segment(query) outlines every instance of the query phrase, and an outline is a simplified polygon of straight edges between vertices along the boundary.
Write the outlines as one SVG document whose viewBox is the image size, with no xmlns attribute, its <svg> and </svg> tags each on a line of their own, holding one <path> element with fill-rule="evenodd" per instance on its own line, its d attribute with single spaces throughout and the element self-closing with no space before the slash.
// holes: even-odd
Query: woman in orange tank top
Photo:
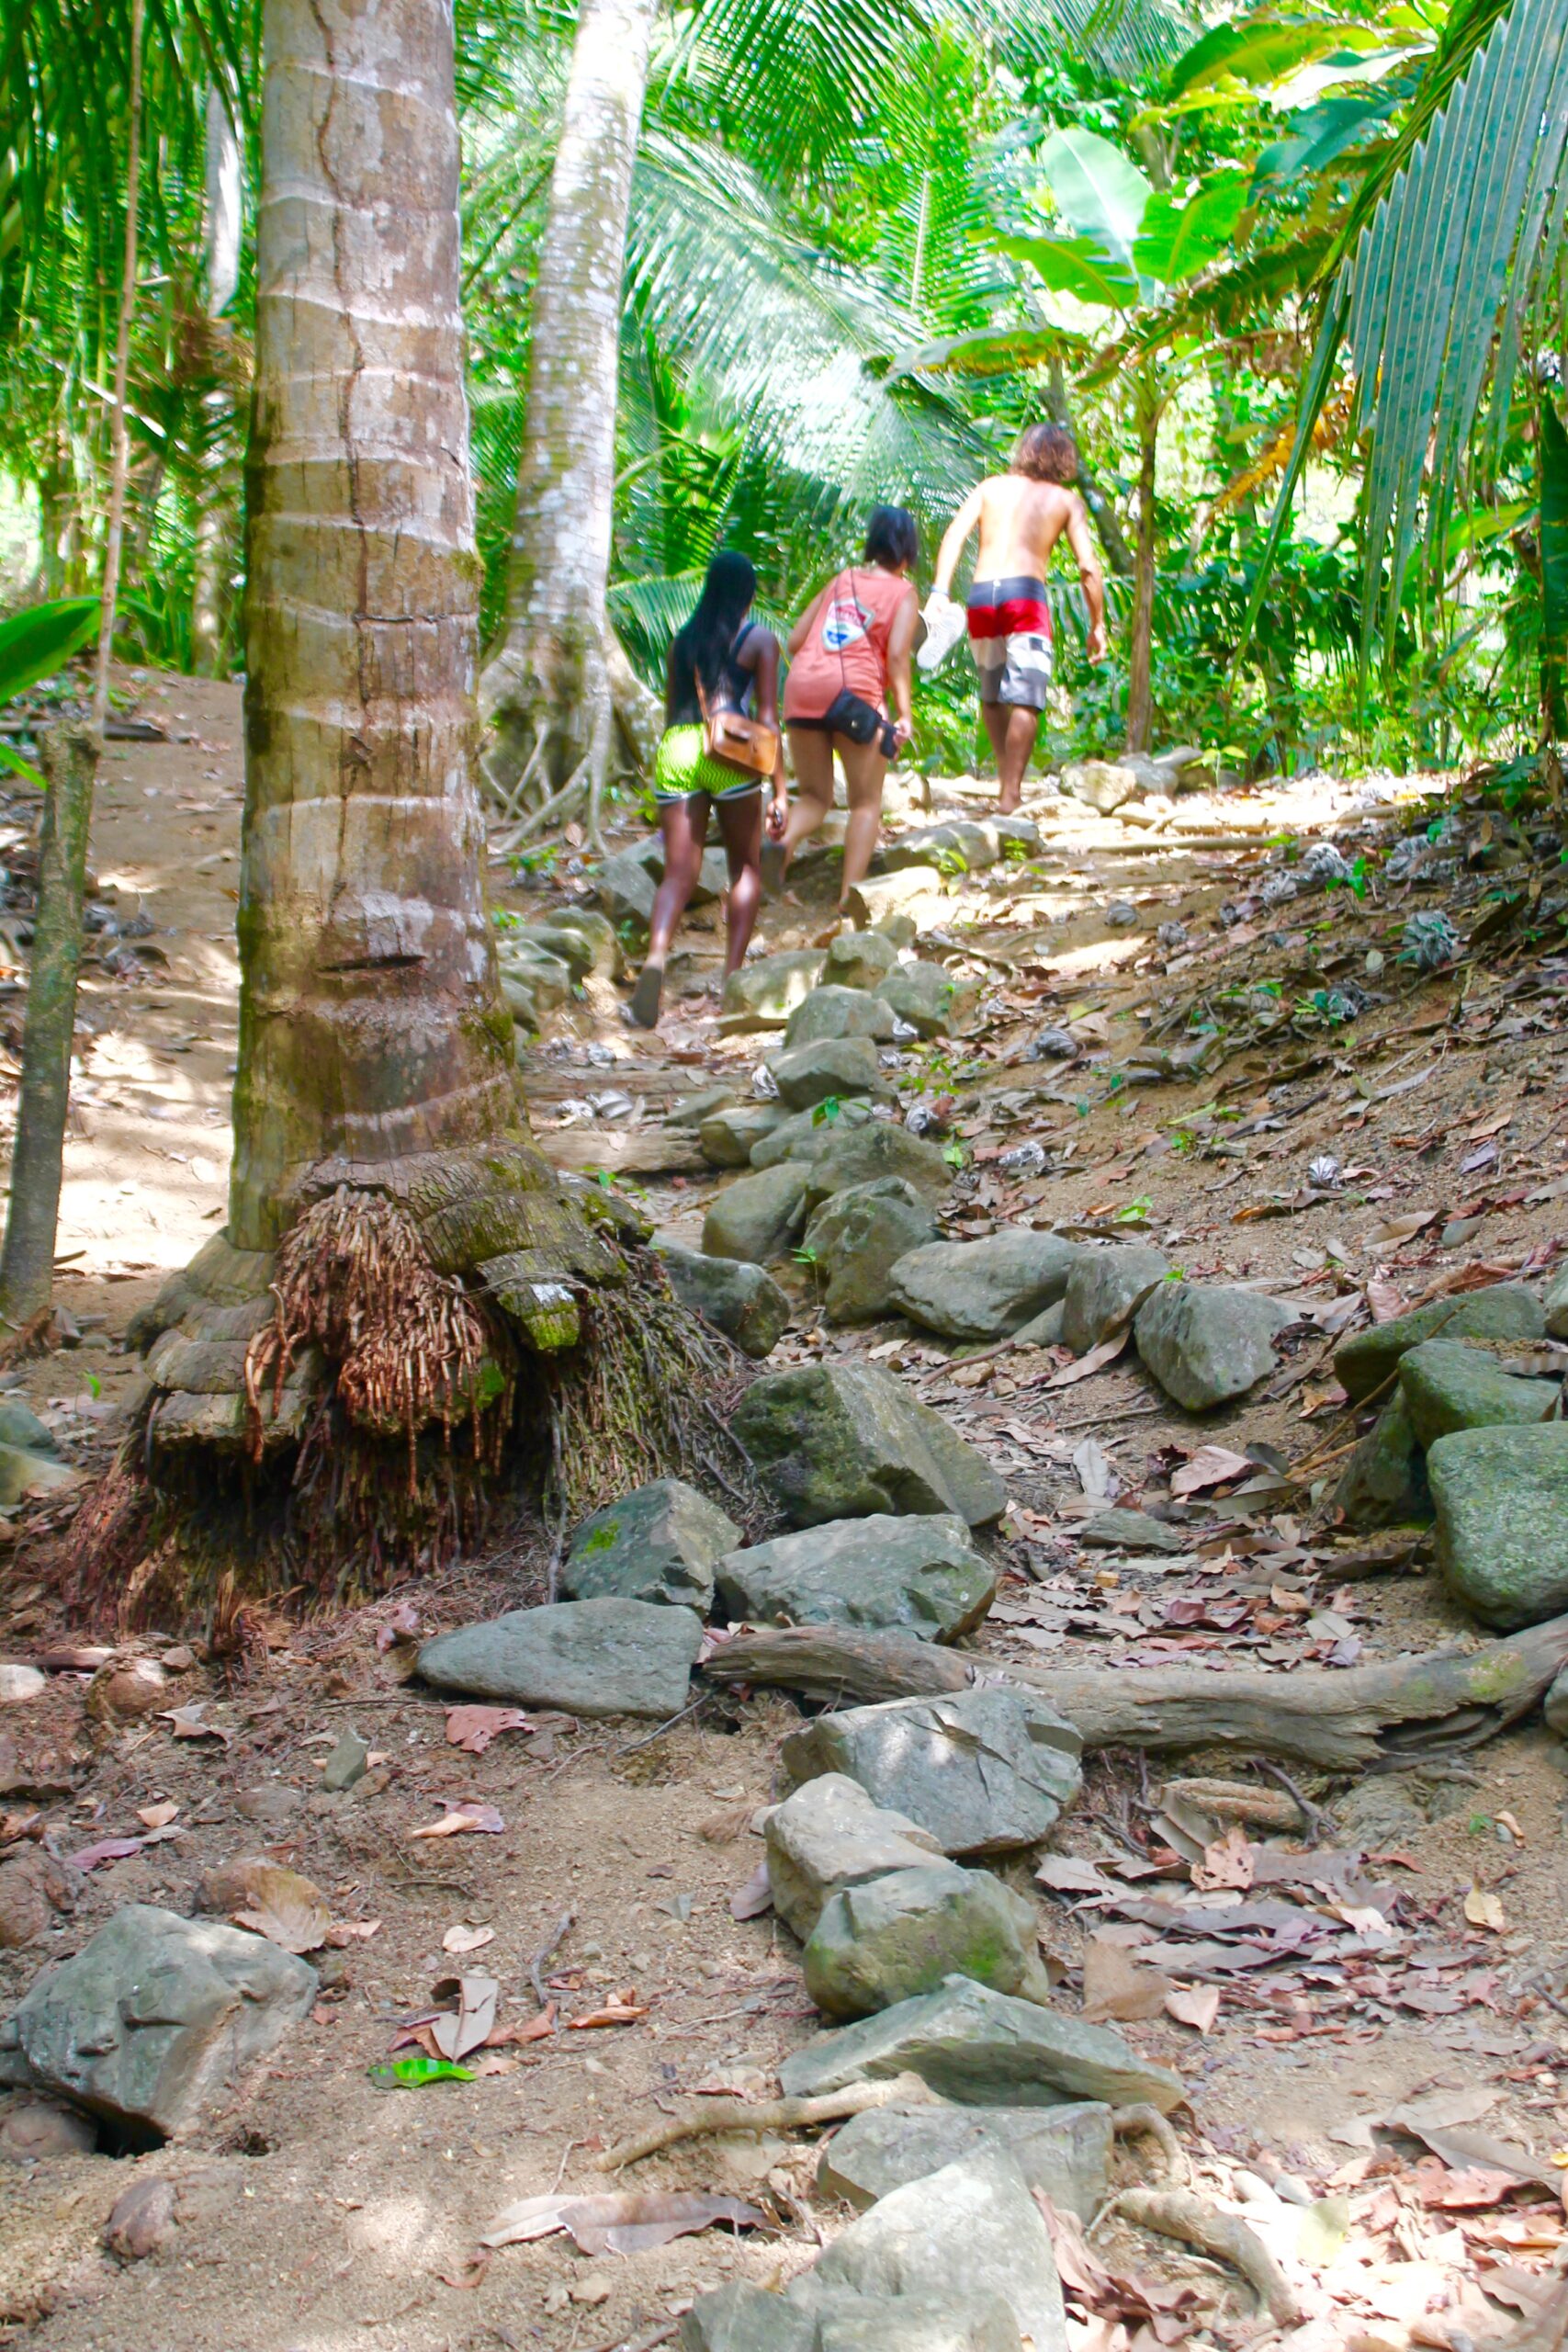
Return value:
<svg viewBox="0 0 1568 2352">
<path fill-rule="evenodd" d="M 912 735 L 911 662 L 919 615 L 917 591 L 908 576 L 918 553 L 917 526 L 906 509 L 881 507 L 871 515 L 863 564 L 837 573 L 801 616 L 791 633 L 783 715 L 798 789 L 782 842 L 763 855 L 764 877 L 775 888 L 797 845 L 820 827 L 832 803 L 835 751 L 843 765 L 849 806 L 840 907 L 866 873 L 878 842 L 886 765 Z"/>
</svg>

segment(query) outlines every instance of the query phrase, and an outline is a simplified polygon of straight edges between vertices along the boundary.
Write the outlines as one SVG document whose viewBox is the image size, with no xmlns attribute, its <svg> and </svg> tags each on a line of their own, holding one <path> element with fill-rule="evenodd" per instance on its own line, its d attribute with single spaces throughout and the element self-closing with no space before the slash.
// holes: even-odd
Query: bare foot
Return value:
<svg viewBox="0 0 1568 2352">
<path fill-rule="evenodd" d="M 999 791 L 997 810 L 999 815 L 1008 816 L 1018 812 L 1021 800 L 1021 785 L 1010 792 L 1005 786 Z"/>
</svg>

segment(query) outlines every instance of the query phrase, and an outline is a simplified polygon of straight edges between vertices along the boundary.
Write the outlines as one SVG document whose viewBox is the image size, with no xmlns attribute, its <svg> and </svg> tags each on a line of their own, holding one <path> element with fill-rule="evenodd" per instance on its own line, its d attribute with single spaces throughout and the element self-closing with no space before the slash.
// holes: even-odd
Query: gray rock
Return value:
<svg viewBox="0 0 1568 2352">
<path fill-rule="evenodd" d="M 41 1696 L 48 1687 L 48 1677 L 43 1671 L 23 1662 L 0 1660 L 0 1705 L 17 1703 Z"/>
<path fill-rule="evenodd" d="M 585 1520 L 575 1532 L 561 1575 L 561 1589 L 569 1600 L 582 1600 L 611 1596 L 649 1603 L 687 1607 L 705 1615 L 713 1601 L 716 1563 L 739 1541 L 740 1530 L 717 1506 L 683 1480 L 671 1476 L 649 1482 Z"/>
<path fill-rule="evenodd" d="M 829 1100 L 808 1110 L 784 1116 L 776 1126 L 752 1147 L 750 1166 L 761 1170 L 790 1159 L 809 1164 L 827 1136 L 866 1125 L 875 1116 L 870 1101 L 861 1096 Z"/>
<path fill-rule="evenodd" d="M 621 851 L 605 859 L 594 877 L 600 902 L 614 923 L 631 921 L 645 929 L 650 922 L 658 886 L 654 876 L 634 852 Z"/>
<path fill-rule="evenodd" d="M 30 2164 L 94 2152 L 98 2128 L 95 2120 L 71 2109 L 46 2101 L 32 2101 L 11 2107 L 0 2122 L 0 2160 Z"/>
<path fill-rule="evenodd" d="M 342 1734 L 328 1756 L 322 1770 L 321 1786 L 324 1792 L 342 1793 L 355 1785 L 364 1776 L 367 1769 L 370 1751 L 368 1745 L 350 1727 Z"/>
<path fill-rule="evenodd" d="M 705 1256 L 668 1242 L 658 1246 L 674 1295 L 682 1304 L 702 1314 L 748 1357 L 756 1360 L 766 1358 L 788 1327 L 792 1310 L 788 1295 L 761 1267 L 739 1261 Z"/>
<path fill-rule="evenodd" d="M 54 1438 L 36 1413 L 19 1397 L 6 1396 L 0 1399 L 0 1444 L 35 1453 L 53 1454 L 57 1450 Z"/>
<path fill-rule="evenodd" d="M 791 1047 L 769 1057 L 769 1065 L 777 1086 L 781 1103 L 789 1112 L 805 1112 L 831 1098 L 886 1095 L 887 1089 L 881 1071 L 876 1043 L 865 1035 L 825 1038 Z"/>
<path fill-rule="evenodd" d="M 705 1120 L 736 1103 L 738 1098 L 732 1086 L 720 1084 L 694 1090 L 678 1100 L 665 1114 L 663 1125 L 679 1130 L 700 1129 Z"/>
<path fill-rule="evenodd" d="M 818 2096 L 858 2083 L 913 2072 L 941 2097 L 972 2107 L 1049 2107 L 1065 2100 L 1098 2100 L 1113 2107 L 1147 2101 L 1168 2114 L 1186 2095 L 1175 2072 L 1138 2057 L 1121 2034 L 954 1976 L 942 1988 L 813 2040 L 784 2061 L 778 2075 L 786 2096 Z"/>
<path fill-rule="evenodd" d="M 1080 1545 L 1134 1553 L 1176 1555 L 1185 1551 L 1189 1539 L 1183 1531 L 1134 1510 L 1114 1508 L 1097 1512 L 1076 1530 Z"/>
<path fill-rule="evenodd" d="M 1543 1310 L 1547 1335 L 1560 1340 L 1568 1340 L 1568 1264 L 1564 1264 L 1549 1284 L 1545 1294 Z"/>
<path fill-rule="evenodd" d="M 894 2189 L 994 2146 L 1005 2147 L 1031 2188 L 1049 2197 L 1054 2205 L 1089 2222 L 1105 2197 L 1112 2143 L 1111 2109 L 1101 2103 L 1077 2102 L 1045 2108 L 921 2106 L 878 2108 L 851 2118 L 827 2143 L 818 2165 L 817 2186 L 863 2211 Z"/>
<path fill-rule="evenodd" d="M 815 2316 L 802 2311 L 783 2297 L 739 2281 L 699 2297 L 682 2320 L 678 2342 L 680 2352 L 821 2352 Z"/>
<path fill-rule="evenodd" d="M 923 1039 L 963 1035 L 972 1027 L 979 998 L 979 983 L 955 974 L 937 964 L 919 960 L 896 966 L 876 986 L 876 992 L 888 1005 L 896 1016 L 914 1028 Z"/>
<path fill-rule="evenodd" d="M 61 1461 L 0 1442 L 0 1506 L 9 1507 L 30 1496 L 40 1496 L 80 1485 L 83 1474 Z"/>
<path fill-rule="evenodd" d="M 871 2296 L 839 2288 L 811 2290 L 811 2308 L 815 2320 L 814 2352 L 1021 2352 L 1021 2340 L 1011 2308 L 998 2295 L 976 2295 L 952 2301 L 924 2295 Z"/>
<path fill-rule="evenodd" d="M 24 2063 L 29 2086 L 70 2100 L 113 2125 L 135 2145 L 147 2146 L 189 2125 L 308 2014 L 317 1990 L 317 1971 L 264 1939 L 216 1922 L 188 1920 L 149 1905 L 129 1905 L 118 1912 L 74 1956 L 32 1984 L 5 2034 Z"/>
<path fill-rule="evenodd" d="M 914 1398 L 895 1376 L 877 1365 L 834 1362 L 762 1374 L 750 1385 L 733 1414 L 731 1427 L 787 1519 L 797 1527 L 886 1511 L 895 1515 L 953 1512 L 975 1527 L 998 1518 L 1006 1505 L 1006 1488 L 982 1455 L 931 1409 Z"/>
<path fill-rule="evenodd" d="M 1568 1737 L 1568 1668 L 1553 1680 L 1543 1703 L 1543 1714 L 1548 1726 L 1560 1737 Z"/>
<path fill-rule="evenodd" d="M 731 1619 L 766 1625 L 843 1623 L 871 1630 L 903 1630 L 927 1640 L 952 1641 L 971 1630 L 983 1619 L 996 1593 L 995 1573 L 975 1547 L 964 1520 L 946 1513 L 900 1517 L 881 1514 L 823 1523 L 745 1549 L 730 1550 L 716 1565 L 717 1589 Z"/>
<path fill-rule="evenodd" d="M 953 1861 L 932 1861 L 840 1891 L 829 1899 L 805 1948 L 803 1970 L 807 1995 L 827 2016 L 840 2019 L 864 2017 L 939 1987 L 955 1973 L 1037 2002 L 1049 2002 L 1050 1984 L 1037 1952 L 1035 1906 L 988 1871 L 965 1869 Z"/>
<path fill-rule="evenodd" d="M 1055 1348 L 1062 1345 L 1065 1318 L 1065 1300 L 1059 1299 L 1034 1316 L 1011 1335 L 1016 1346 Z"/>
<path fill-rule="evenodd" d="M 703 1638 L 702 1619 L 688 1609 L 606 1597 L 520 1610 L 437 1636 L 420 1648 L 417 1669 L 426 1680 L 482 1699 L 553 1707 L 589 1718 L 626 1713 L 660 1719 L 678 1713 L 687 1702 L 690 1670 Z"/>
<path fill-rule="evenodd" d="M 880 930 L 841 933 L 829 944 L 822 970 L 823 983 L 874 992 L 880 981 L 898 965 L 899 950 L 896 940 Z"/>
<path fill-rule="evenodd" d="M 807 1206 L 811 1211 L 838 1192 L 891 1176 L 900 1177 L 933 1206 L 942 1200 L 952 1187 L 953 1172 L 940 1148 L 890 1120 L 874 1119 L 863 1125 L 845 1125 L 841 1121 L 825 1128 L 811 1158 Z"/>
<path fill-rule="evenodd" d="M 1359 1402 L 1390 1381 L 1402 1356 L 1414 1346 L 1440 1336 L 1449 1340 L 1496 1339 L 1537 1340 L 1545 1335 L 1545 1317 L 1540 1303 L 1523 1284 L 1506 1283 L 1439 1300 L 1349 1337 L 1335 1351 L 1335 1373 L 1353 1402 Z"/>
<path fill-rule="evenodd" d="M 1359 1442 L 1342 1473 L 1332 1499 L 1349 1528 L 1370 1531 L 1430 1520 L 1432 1504 L 1422 1448 L 1413 1430 L 1407 1399 L 1398 1389 L 1384 1407 L 1372 1429 Z"/>
<path fill-rule="evenodd" d="M 1141 796 L 1145 787 L 1135 769 L 1129 765 L 1091 759 L 1065 765 L 1060 772 L 1061 789 L 1103 814 L 1111 814 L 1126 802 Z"/>
<path fill-rule="evenodd" d="M 1449 1589 L 1484 1623 L 1508 1631 L 1541 1622 L 1568 1611 L 1568 1421 L 1532 1427 L 1495 1427 L 1463 1430 L 1440 1438 L 1428 1451 L 1427 1465 L 1436 1508 L 1438 1566 Z"/>
<path fill-rule="evenodd" d="M 1168 1272 L 1168 1260 L 1152 1245 L 1134 1245 L 1080 1251 L 1070 1272 L 1063 1300 L 1062 1340 L 1077 1354 L 1086 1353 L 1127 1322 Z"/>
<path fill-rule="evenodd" d="M 784 1028 L 791 1014 L 822 978 L 825 957 L 819 949 L 784 951 L 750 960 L 726 980 L 721 1003 L 721 1025 L 732 1035 Z"/>
<path fill-rule="evenodd" d="M 890 1276 L 897 1261 L 935 1238 L 936 1225 L 928 1206 L 904 1178 L 889 1177 L 837 1193 L 813 1213 L 803 1238 L 828 1320 L 837 1324 L 857 1324 L 876 1319 L 890 1310 Z"/>
<path fill-rule="evenodd" d="M 793 1785 L 821 1772 L 843 1773 L 860 1783 L 877 1805 L 904 1814 L 930 1832 L 946 1855 L 989 1855 L 1034 1846 L 1045 1838 L 1080 1789 L 1081 1740 L 1076 1729 L 1033 1696 L 996 1687 L 977 1687 L 947 1695 L 898 1700 L 824 1713 L 785 1737 L 780 1751 L 783 1772 Z"/>
<path fill-rule="evenodd" d="M 799 1235 L 807 1218 L 807 1170 L 802 1163 L 792 1160 L 735 1179 L 717 1194 L 705 1216 L 702 1251 L 707 1256 L 761 1265 L 785 1255 Z"/>
<path fill-rule="evenodd" d="M 570 962 L 576 977 L 583 978 L 592 970 L 613 979 L 624 975 L 625 958 L 612 922 L 604 912 L 583 906 L 560 906 L 527 927 L 530 933 Z"/>
<path fill-rule="evenodd" d="M 1188 1411 L 1201 1412 L 1242 1395 L 1275 1368 L 1272 1337 L 1294 1319 L 1292 1310 L 1264 1295 L 1232 1287 L 1162 1282 L 1136 1313 L 1134 1329 L 1139 1354 L 1162 1388 Z"/>
<path fill-rule="evenodd" d="M 988 1340 L 1012 1334 L 1062 1296 L 1080 1253 L 1078 1245 L 1024 1228 L 1005 1228 L 976 1241 L 931 1243 L 915 1250 L 896 1264 L 889 1282 L 893 1303 L 921 1327 L 955 1340 Z"/>
<path fill-rule="evenodd" d="M 791 1048 L 819 1041 L 856 1037 L 889 1042 L 893 1036 L 895 1017 L 891 1007 L 880 997 L 866 990 L 830 983 L 813 989 L 791 1014 L 785 1029 L 785 1045 Z"/>
<path fill-rule="evenodd" d="M 1553 1412 L 1560 1391 L 1554 1381 L 1517 1378 L 1504 1374 L 1488 1355 L 1453 1340 L 1422 1342 L 1401 1357 L 1398 1375 L 1415 1437 L 1424 1448 L 1460 1430 L 1538 1423 Z"/>
<path fill-rule="evenodd" d="M 841 1774 L 825 1772 L 805 1782 L 767 1815 L 763 1829 L 774 1911 L 804 1943 L 810 1936 L 826 1903 L 838 1892 L 897 1871 L 923 1868 L 939 1851 L 935 1838 L 905 1816 L 876 1805 L 858 1782 Z"/>
<path fill-rule="evenodd" d="M 925 2298 L 951 2302 L 966 2312 L 998 2298 L 1011 2310 L 1018 2330 L 1040 2352 L 1066 2352 L 1066 2342 L 1060 2285 L 1047 2228 L 1018 2167 L 1003 2150 L 974 2155 L 892 2191 L 844 2230 L 789 2291 L 791 2300 L 810 2309 L 824 2291 L 844 2287 L 863 2295 Z"/>
<path fill-rule="evenodd" d="M 752 1149 L 784 1122 L 784 1114 L 776 1102 L 739 1102 L 706 1114 L 698 1127 L 698 1143 L 704 1157 L 713 1166 L 744 1168 L 750 1165 Z"/>
<path fill-rule="evenodd" d="M 995 830 L 988 826 L 958 819 L 918 830 L 886 843 L 881 854 L 886 871 L 894 872 L 918 867 L 931 867 L 945 873 L 978 872 L 996 864 L 1000 849 Z"/>
</svg>

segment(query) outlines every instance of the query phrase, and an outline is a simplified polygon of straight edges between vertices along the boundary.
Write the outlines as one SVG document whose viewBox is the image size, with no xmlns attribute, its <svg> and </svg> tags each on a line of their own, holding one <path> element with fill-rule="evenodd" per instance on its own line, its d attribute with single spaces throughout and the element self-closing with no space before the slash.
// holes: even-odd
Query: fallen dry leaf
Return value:
<svg viewBox="0 0 1568 2352">
<path fill-rule="evenodd" d="M 739 1921 L 760 1917 L 773 1907 L 773 1894 L 767 1862 L 764 1859 L 743 1884 L 732 1894 L 729 1905 L 732 1917 Z"/>
<path fill-rule="evenodd" d="M 65 1858 L 70 1865 L 85 1871 L 90 1871 L 103 1863 L 127 1859 L 141 1852 L 144 1840 L 136 1837 L 105 1839 Z"/>
<path fill-rule="evenodd" d="M 1217 1986 L 1178 1986 L 1166 1993 L 1164 2009 L 1173 2018 L 1204 2035 L 1213 2030 L 1221 2005 L 1221 1993 Z"/>
<path fill-rule="evenodd" d="M 1252 1476 L 1258 1466 L 1251 1460 L 1230 1450 L 1217 1445 L 1203 1445 L 1172 1474 L 1169 1492 L 1174 1500 L 1234 1479 Z"/>
<path fill-rule="evenodd" d="M 1505 1932 L 1507 1923 L 1501 1899 L 1494 1894 L 1473 1885 L 1468 1890 L 1463 1902 L 1464 1917 L 1470 1924 L 1495 1933 Z"/>
<path fill-rule="evenodd" d="M 330 1908 L 319 1890 L 307 1877 L 278 1864 L 259 1863 L 248 1872 L 247 1908 L 231 1913 L 233 1920 L 291 1953 L 301 1954 L 321 1947 L 332 1927 Z"/>
<path fill-rule="evenodd" d="M 1210 1892 L 1226 1889 L 1249 1889 L 1254 1882 L 1256 1864 L 1253 1849 L 1241 1827 L 1234 1826 L 1224 1838 L 1205 1847 L 1201 1860 L 1191 1864 L 1192 1883 L 1201 1891 Z"/>
<path fill-rule="evenodd" d="M 615 2192 L 589 2196 L 558 2193 L 529 2198 L 505 2209 L 480 2237 L 480 2246 L 490 2250 L 567 2232 L 585 2256 L 609 2252 L 626 2254 L 650 2249 L 723 2222 L 735 2229 L 765 2226 L 764 2214 L 739 2199 L 694 2192 Z"/>
<path fill-rule="evenodd" d="M 471 1831 L 496 1834 L 503 1831 L 505 1825 L 500 1813 L 492 1806 L 475 1804 L 454 1804 L 438 1822 L 413 1828 L 409 1834 L 414 1838 L 440 1838 Z"/>
<path fill-rule="evenodd" d="M 1075 1385 L 1091 1376 L 1116 1360 L 1125 1351 L 1130 1336 L 1130 1324 L 1100 1342 L 1077 1360 L 1065 1366 L 1044 1382 L 1045 1389 L 1055 1390 Z"/>
<path fill-rule="evenodd" d="M 226 1747 L 232 1744 L 233 1732 L 202 1719 L 206 1702 L 197 1701 L 174 1709 L 159 1711 L 157 1719 L 170 1723 L 175 1738 L 193 1740 L 209 1738 L 218 1740 Z"/>
<path fill-rule="evenodd" d="M 501 1733 L 513 1728 L 529 1733 L 535 1728 L 532 1720 L 516 1708 L 495 1705 L 464 1704 L 448 1709 L 446 1724 L 446 1742 L 470 1754 L 482 1754 Z"/>
<path fill-rule="evenodd" d="M 648 2015 L 647 2005 L 637 2005 L 634 1995 L 628 1993 L 613 2000 L 600 2008 L 568 2019 L 568 2030 L 582 2030 L 633 2023 Z"/>
<path fill-rule="evenodd" d="M 455 1989 L 457 2002 L 456 2009 L 444 2012 L 430 2020 L 430 2031 L 438 2055 L 455 2063 L 469 2052 L 486 2043 L 493 2030 L 500 1994 L 499 1981 L 483 1973 L 464 1974 L 454 1986 L 448 1980 L 436 1987 L 436 1997 L 448 1996 Z"/>
<path fill-rule="evenodd" d="M 446 1930 L 442 1940 L 442 1949 L 452 1955 L 463 1955 L 481 1949 L 494 1939 L 495 1930 L 488 1927 L 473 1927 L 458 1924 Z"/>
<path fill-rule="evenodd" d="M 353 1922 L 333 1922 L 328 1928 L 322 1941 L 328 1948 L 345 1949 L 356 1942 L 367 1941 L 379 1932 L 382 1923 L 379 1918 L 367 1921 Z"/>
<path fill-rule="evenodd" d="M 138 1817 L 149 1830 L 157 1830 L 166 1827 L 175 1820 L 180 1809 L 178 1804 L 172 1802 L 163 1802 L 138 1809 Z"/>
<path fill-rule="evenodd" d="M 521 2045 L 552 2038 L 558 2031 L 558 2005 L 553 2001 L 531 2021 L 495 2029 L 488 2038 L 488 2046 L 494 2048 L 509 2044 Z"/>
<path fill-rule="evenodd" d="M 1112 2019 L 1123 2022 L 1146 2019 L 1159 2014 L 1171 1989 L 1169 1982 L 1156 1971 L 1139 1966 L 1127 1949 L 1109 1935 L 1090 1935 L 1083 1948 L 1083 2018 L 1090 2023 Z"/>
</svg>

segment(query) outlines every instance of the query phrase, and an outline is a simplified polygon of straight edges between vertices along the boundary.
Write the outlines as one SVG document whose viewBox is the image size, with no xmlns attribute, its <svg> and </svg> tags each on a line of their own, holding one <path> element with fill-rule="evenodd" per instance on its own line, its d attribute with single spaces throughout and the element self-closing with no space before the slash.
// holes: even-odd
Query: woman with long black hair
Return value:
<svg viewBox="0 0 1568 2352">
<path fill-rule="evenodd" d="M 657 1026 L 669 946 L 700 874 L 711 808 L 716 811 L 728 865 L 726 977 L 740 967 L 753 926 L 760 899 L 763 777 L 754 769 L 715 754 L 714 744 L 729 738 L 741 761 L 756 757 L 761 730 L 771 731 L 773 749 L 767 830 L 775 838 L 783 833 L 789 810 L 778 718 L 779 645 L 771 629 L 750 620 L 757 577 L 748 558 L 727 550 L 711 561 L 696 611 L 671 642 L 667 665 L 666 725 L 655 764 L 655 791 L 665 853 L 665 872 L 651 912 L 649 953 L 628 1007 L 630 1020 L 646 1028 Z"/>
</svg>

